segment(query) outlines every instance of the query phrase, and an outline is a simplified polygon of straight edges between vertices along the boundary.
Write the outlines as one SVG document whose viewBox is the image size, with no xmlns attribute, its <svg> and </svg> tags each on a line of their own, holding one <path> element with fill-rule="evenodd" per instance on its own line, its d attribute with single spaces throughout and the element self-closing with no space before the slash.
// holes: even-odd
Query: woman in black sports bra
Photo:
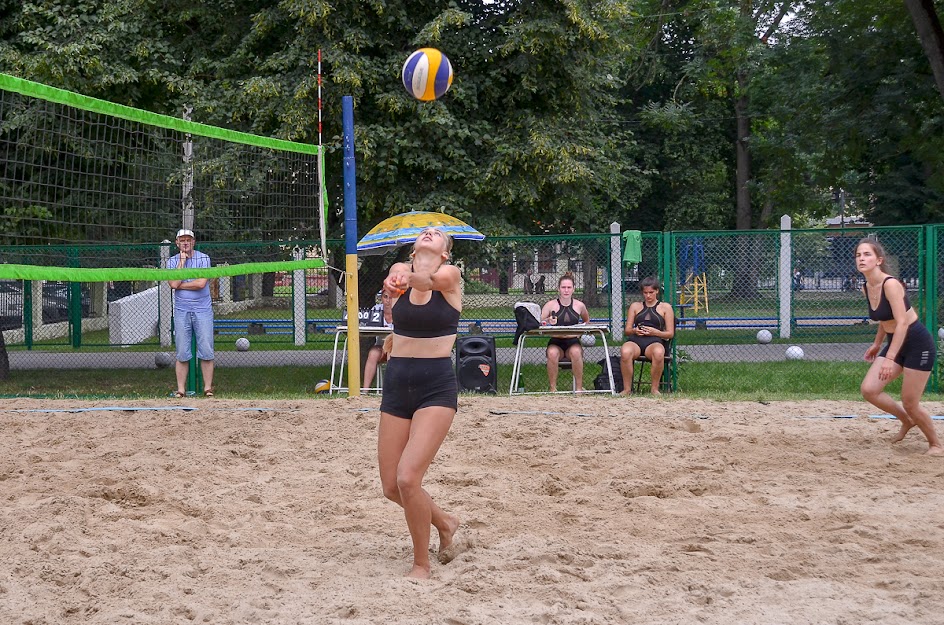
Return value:
<svg viewBox="0 0 944 625">
<path fill-rule="evenodd" d="M 855 259 L 858 271 L 865 277 L 864 291 L 871 319 L 879 323 L 874 342 L 865 352 L 865 360 L 872 364 L 861 385 L 861 393 L 868 402 L 898 418 L 902 426 L 892 442 L 901 441 L 912 427 L 917 426 L 925 435 L 929 444 L 928 455 L 943 455 L 944 450 L 935 430 L 929 413 L 921 406 L 920 401 L 932 370 L 936 354 L 935 342 L 911 306 L 902 283 L 885 272 L 885 250 L 877 240 L 865 238 L 856 246 Z M 892 399 L 884 390 L 887 384 L 902 375 L 901 404 Z M 883 349 L 882 342 L 887 336 L 888 340 Z"/>
<path fill-rule="evenodd" d="M 436 505 L 422 486 L 423 478 L 446 436 L 457 411 L 457 383 L 451 357 L 462 306 L 460 272 L 455 266 L 446 264 L 452 248 L 452 239 L 439 228 L 427 228 L 417 237 L 412 254 L 412 263 L 395 263 L 384 282 L 384 290 L 393 297 L 392 308 L 393 327 L 392 344 L 384 378 L 380 423 L 378 430 L 378 463 L 384 496 L 403 507 L 414 550 L 412 567 L 407 577 L 429 579 L 431 572 L 429 554 L 430 524 L 439 531 L 439 561 L 448 561 L 459 519 Z"/>
<path fill-rule="evenodd" d="M 574 278 L 569 274 L 565 274 L 559 280 L 558 288 L 559 297 L 546 303 L 541 311 L 541 323 L 545 325 L 568 326 L 590 322 L 589 313 L 584 303 L 573 298 L 575 287 Z M 560 360 L 566 355 L 570 361 L 577 391 L 583 390 L 583 353 L 579 334 L 556 336 L 551 338 L 546 349 L 549 386 L 550 392 L 556 392 Z"/>
<path fill-rule="evenodd" d="M 629 395 L 632 391 L 633 367 L 635 359 L 641 356 L 649 358 L 651 365 L 651 394 L 658 395 L 663 372 L 666 349 L 669 340 L 673 339 L 675 326 L 673 306 L 659 300 L 662 284 L 654 277 L 646 277 L 640 283 L 640 290 L 644 301 L 631 304 L 627 311 L 627 319 L 624 331 L 627 338 L 621 349 L 620 367 L 623 380 L 623 389 L 620 394 Z"/>
</svg>

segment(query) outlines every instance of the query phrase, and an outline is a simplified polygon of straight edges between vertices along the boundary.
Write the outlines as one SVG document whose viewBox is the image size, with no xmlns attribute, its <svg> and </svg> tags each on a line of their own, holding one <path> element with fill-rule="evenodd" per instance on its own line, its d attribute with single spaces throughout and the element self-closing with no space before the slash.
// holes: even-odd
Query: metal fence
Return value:
<svg viewBox="0 0 944 625">
<path fill-rule="evenodd" d="M 556 296 L 558 281 L 564 274 L 574 277 L 577 298 L 587 303 L 593 321 L 610 326 L 610 353 L 618 353 L 627 306 L 639 297 L 639 280 L 652 275 L 662 280 L 664 298 L 675 306 L 677 321 L 673 372 L 684 390 L 685 368 L 691 363 L 784 361 L 788 347 L 800 347 L 806 360 L 835 362 L 860 361 L 876 330 L 868 321 L 861 280 L 852 258 L 857 241 L 866 236 L 878 237 L 886 249 L 891 272 L 901 277 L 921 320 L 936 334 L 943 311 L 939 290 L 943 226 L 935 225 L 902 227 L 749 231 L 642 233 L 642 262 L 624 264 L 622 228 L 615 224 L 612 233 L 563 236 L 491 237 L 483 242 L 457 242 L 453 259 L 465 277 L 460 333 L 484 333 L 496 337 L 500 393 L 508 392 L 513 346 L 515 302 L 528 301 L 541 305 Z M 0 281 L 0 316 L 13 372 L 25 369 L 161 368 L 173 352 L 170 291 L 166 284 L 130 283 L 40 283 Z M 345 303 L 339 272 L 330 268 L 297 272 L 239 276 L 212 281 L 218 377 L 228 368 L 303 368 L 311 387 L 339 368 L 344 337 L 337 334 Z M 269 243 L 197 245 L 217 263 L 253 260 L 289 260 L 316 245 L 300 241 L 290 246 Z M 382 257 L 365 257 L 359 272 L 361 306 L 371 307 L 388 266 L 407 252 L 402 249 Z M 529 347 L 524 362 L 534 367 L 528 391 L 546 389 L 544 347 Z M 586 348 L 585 387 L 602 371 L 604 352 L 600 344 Z M 142 266 L 159 266 L 162 246 L 136 246 L 133 253 Z M 81 267 L 89 251 L 65 248 L 50 251 Z M 338 240 L 330 244 L 329 264 L 342 267 L 343 247 Z M 246 352 L 236 348 L 240 338 L 250 341 Z M 299 377 L 285 378 L 285 385 L 297 385 Z M 118 257 L 124 251 L 110 248 L 107 253 Z"/>
</svg>

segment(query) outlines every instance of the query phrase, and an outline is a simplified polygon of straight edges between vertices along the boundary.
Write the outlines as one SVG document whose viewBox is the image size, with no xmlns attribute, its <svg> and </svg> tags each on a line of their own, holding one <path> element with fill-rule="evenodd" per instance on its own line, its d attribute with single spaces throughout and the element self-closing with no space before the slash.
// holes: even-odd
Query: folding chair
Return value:
<svg viewBox="0 0 944 625">
<path fill-rule="evenodd" d="M 641 355 L 634 360 L 635 378 L 633 381 L 632 393 L 638 393 L 641 387 L 647 364 L 651 365 L 651 360 L 647 357 Z M 671 352 L 667 351 L 664 357 L 664 367 L 660 383 L 660 390 L 670 392 L 674 391 L 671 376 L 671 369 L 673 362 L 673 358 Z"/>
</svg>

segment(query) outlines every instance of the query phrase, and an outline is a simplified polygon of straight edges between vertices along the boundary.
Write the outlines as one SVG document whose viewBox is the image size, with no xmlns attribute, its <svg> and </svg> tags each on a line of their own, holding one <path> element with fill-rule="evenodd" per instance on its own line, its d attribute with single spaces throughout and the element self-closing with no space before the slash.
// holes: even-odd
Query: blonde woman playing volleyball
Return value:
<svg viewBox="0 0 944 625">
<path fill-rule="evenodd" d="M 452 543 L 460 522 L 456 516 L 443 511 L 422 487 L 424 477 L 447 434 L 457 411 L 457 383 L 451 355 L 456 338 L 462 304 L 460 271 L 454 266 L 446 264 L 452 248 L 452 238 L 438 228 L 428 228 L 418 236 L 414 245 L 411 263 L 398 263 L 392 266 L 384 283 L 384 289 L 392 298 L 393 333 L 391 350 L 384 379 L 380 422 L 378 430 L 378 461 L 384 496 L 402 506 L 413 544 L 413 565 L 407 577 L 426 579 L 431 575 L 429 552 L 431 525 L 438 529 L 440 557 L 442 561 Z"/>
</svg>

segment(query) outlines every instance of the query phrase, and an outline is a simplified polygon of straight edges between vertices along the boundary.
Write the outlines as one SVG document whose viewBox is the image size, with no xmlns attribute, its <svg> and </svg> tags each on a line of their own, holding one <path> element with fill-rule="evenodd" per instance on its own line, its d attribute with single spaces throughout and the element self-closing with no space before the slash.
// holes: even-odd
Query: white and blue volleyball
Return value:
<svg viewBox="0 0 944 625">
<path fill-rule="evenodd" d="M 407 92 L 415 98 L 422 101 L 431 101 L 443 96 L 451 86 L 453 79 L 453 72 L 451 64 L 446 56 L 436 49 L 430 48 L 421 48 L 408 57 L 402 68 L 402 81 Z"/>
</svg>

